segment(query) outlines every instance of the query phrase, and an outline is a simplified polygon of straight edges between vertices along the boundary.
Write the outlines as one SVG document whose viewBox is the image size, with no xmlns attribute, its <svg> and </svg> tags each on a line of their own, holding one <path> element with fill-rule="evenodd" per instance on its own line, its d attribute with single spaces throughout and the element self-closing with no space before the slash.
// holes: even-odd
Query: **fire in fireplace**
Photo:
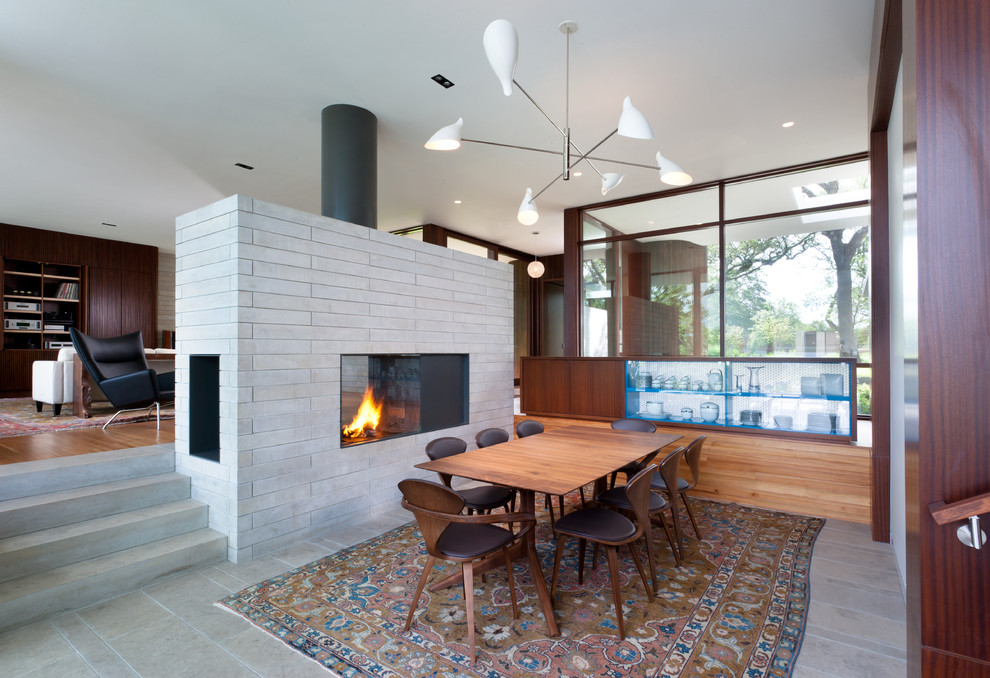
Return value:
<svg viewBox="0 0 990 678">
<path fill-rule="evenodd" d="M 377 430 L 381 418 L 382 404 L 374 399 L 373 388 L 367 387 L 357 412 L 349 425 L 344 427 L 342 431 L 342 437 L 351 440 L 363 437 L 373 437 L 377 434 Z"/>
<path fill-rule="evenodd" d="M 466 424 L 468 420 L 468 356 L 460 354 L 365 354 L 367 355 L 341 355 L 341 445 L 346 446 Z"/>
</svg>

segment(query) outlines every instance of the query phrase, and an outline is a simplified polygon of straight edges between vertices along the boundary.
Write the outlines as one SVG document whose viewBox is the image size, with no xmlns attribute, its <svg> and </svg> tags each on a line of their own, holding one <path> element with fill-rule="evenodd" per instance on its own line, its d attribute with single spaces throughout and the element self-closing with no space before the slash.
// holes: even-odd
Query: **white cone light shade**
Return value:
<svg viewBox="0 0 990 678">
<path fill-rule="evenodd" d="M 618 134 L 625 137 L 639 139 L 653 139 L 654 135 L 653 131 L 646 117 L 637 109 L 633 105 L 630 97 L 627 96 L 623 101 L 622 108 L 622 113 L 618 125 Z"/>
<path fill-rule="evenodd" d="M 425 147 L 430 150 L 454 150 L 459 148 L 461 144 L 461 132 L 463 125 L 463 118 L 459 118 L 455 123 L 444 127 L 439 130 L 426 142 Z"/>
<path fill-rule="evenodd" d="M 513 25 L 504 19 L 498 19 L 489 24 L 484 34 L 483 44 L 490 66 L 501 83 L 504 95 L 509 96 L 512 92 L 512 83 L 518 55 L 518 35 Z"/>
<path fill-rule="evenodd" d="M 527 226 L 535 224 L 538 220 L 539 216 L 535 205 L 532 198 L 532 190 L 527 188 L 525 196 L 520 206 L 517 216 L 518 221 L 522 224 Z"/>
<path fill-rule="evenodd" d="M 692 183 L 693 177 L 687 173 L 676 163 L 668 159 L 658 152 L 656 158 L 661 182 L 674 186 L 683 186 Z"/>
<path fill-rule="evenodd" d="M 602 177 L 602 195 L 606 195 L 608 191 L 618 185 L 624 179 L 624 175 L 617 173 L 605 173 Z"/>
<path fill-rule="evenodd" d="M 535 261 L 529 263 L 527 270 L 528 275 L 533 278 L 539 278 L 543 275 L 545 271 L 545 267 L 543 263 L 537 260 L 533 260 Z"/>
</svg>

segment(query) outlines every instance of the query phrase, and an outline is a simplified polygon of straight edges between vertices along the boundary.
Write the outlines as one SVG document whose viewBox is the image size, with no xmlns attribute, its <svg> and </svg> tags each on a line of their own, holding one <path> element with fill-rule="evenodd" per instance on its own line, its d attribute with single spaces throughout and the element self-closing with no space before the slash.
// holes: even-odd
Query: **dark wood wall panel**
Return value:
<svg viewBox="0 0 990 678">
<path fill-rule="evenodd" d="M 123 333 L 121 310 L 122 286 L 122 275 L 120 271 L 99 267 L 90 267 L 88 271 L 87 326 L 86 330 L 88 334 L 99 337 L 115 336 Z"/>
<path fill-rule="evenodd" d="M 891 412 L 890 386 L 891 382 L 890 317 L 890 216 L 888 192 L 888 154 L 887 131 L 872 132 L 870 144 L 871 200 L 871 300 L 872 394 L 873 447 L 872 534 L 874 541 L 890 542 L 891 498 L 890 482 Z"/>
<path fill-rule="evenodd" d="M 990 669 L 990 549 L 976 550 L 963 545 L 956 537 L 957 522 L 938 526 L 927 508 L 937 501 L 952 503 L 990 492 L 990 435 L 987 337 L 990 333 L 990 245 L 987 235 L 990 140 L 990 81 L 986 64 L 990 63 L 990 3 L 959 0 L 918 0 L 904 5 L 904 64 L 913 63 L 915 72 L 905 66 L 904 102 L 916 111 L 918 303 L 917 346 L 918 429 L 907 433 L 918 441 L 908 455 L 909 483 L 918 513 L 916 542 L 912 540 L 910 513 L 907 560 L 909 570 L 919 569 L 922 670 L 924 676 L 988 676 Z M 905 153 L 911 153 L 911 118 L 905 113 Z M 915 675 L 911 662 L 916 640 L 909 629 L 909 675 Z M 912 197 L 905 197 L 906 224 Z M 909 615 L 918 614 L 909 595 Z"/>
<path fill-rule="evenodd" d="M 120 271 L 121 281 L 121 296 L 120 303 L 121 333 L 137 330 L 142 331 L 145 346 L 150 348 L 155 347 L 155 329 L 157 319 L 155 305 L 150 303 L 144 290 L 157 288 L 157 273 L 134 271 Z"/>
<path fill-rule="evenodd" d="M 590 360 L 570 360 L 569 364 L 571 373 L 571 412 L 576 415 L 604 417 L 615 419 L 624 417 L 625 395 L 624 362 L 620 360 L 612 361 Z"/>
<path fill-rule="evenodd" d="M 569 411 L 571 406 L 571 389 L 569 361 L 557 359 L 531 358 L 523 357 L 521 361 L 520 398 L 521 409 L 531 413 L 549 413 Z"/>
</svg>

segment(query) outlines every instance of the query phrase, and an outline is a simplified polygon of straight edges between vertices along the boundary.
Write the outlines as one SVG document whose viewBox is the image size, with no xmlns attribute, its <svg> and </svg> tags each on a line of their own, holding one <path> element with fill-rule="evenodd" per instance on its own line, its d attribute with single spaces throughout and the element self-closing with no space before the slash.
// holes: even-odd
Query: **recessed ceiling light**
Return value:
<svg viewBox="0 0 990 678">
<path fill-rule="evenodd" d="M 453 200 L 454 204 L 458 204 L 456 205 L 462 204 L 462 201 L 460 200 Z"/>
<path fill-rule="evenodd" d="M 432 76 L 432 80 L 436 82 L 446 89 L 448 89 L 454 86 L 454 83 L 441 74 L 439 74 Z"/>
<path fill-rule="evenodd" d="M 251 170 L 255 169 L 254 167 L 243 163 L 238 162 L 234 164 L 234 166 L 247 170 Z"/>
<path fill-rule="evenodd" d="M 796 122 L 792 121 L 787 121 L 789 122 L 784 122 L 782 125 L 783 128 L 789 128 L 794 126 Z"/>
<path fill-rule="evenodd" d="M 583 172 L 580 171 L 576 171 L 572 173 L 574 177 L 579 177 L 583 175 Z"/>
<path fill-rule="evenodd" d="M 654 220 L 648 220 L 648 225 L 654 225 Z"/>
</svg>

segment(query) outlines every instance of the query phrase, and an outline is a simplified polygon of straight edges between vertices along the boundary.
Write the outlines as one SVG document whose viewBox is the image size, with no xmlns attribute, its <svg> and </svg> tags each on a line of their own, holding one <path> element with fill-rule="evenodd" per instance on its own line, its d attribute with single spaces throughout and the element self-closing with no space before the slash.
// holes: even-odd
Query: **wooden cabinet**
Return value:
<svg viewBox="0 0 990 678">
<path fill-rule="evenodd" d="M 4 258 L 2 262 L 3 292 L 3 312 L 2 345 L 4 349 L 57 349 L 71 344 L 69 327 L 84 329 L 84 305 L 81 301 L 84 281 L 83 267 Z"/>
<path fill-rule="evenodd" d="M 624 416 L 624 373 L 625 361 L 621 359 L 523 357 L 521 361 L 520 396 L 521 410 L 529 414 L 542 415 L 577 416 L 596 419 L 616 419 Z"/>
</svg>

